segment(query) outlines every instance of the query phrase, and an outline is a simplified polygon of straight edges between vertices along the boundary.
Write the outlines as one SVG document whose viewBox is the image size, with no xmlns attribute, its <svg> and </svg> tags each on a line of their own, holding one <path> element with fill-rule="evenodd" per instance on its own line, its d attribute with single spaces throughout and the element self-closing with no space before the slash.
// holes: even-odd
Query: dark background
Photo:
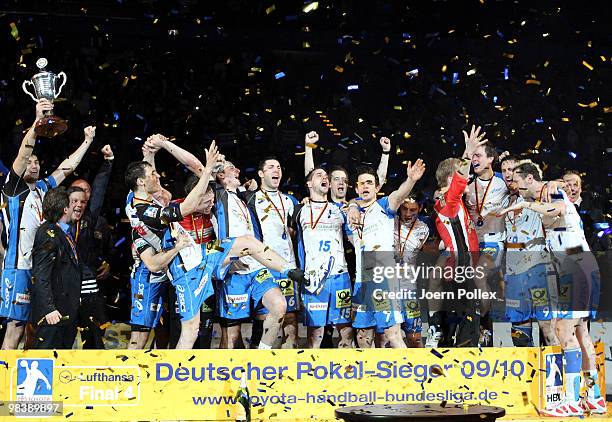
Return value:
<svg viewBox="0 0 612 422">
<path fill-rule="evenodd" d="M 584 172 L 585 189 L 595 193 L 601 208 L 609 213 L 610 170 L 607 149 L 612 147 L 610 128 L 612 39 L 605 7 L 596 2 L 520 1 L 320 1 L 316 10 L 304 12 L 305 3 L 290 0 L 170 1 L 141 0 L 53 1 L 0 1 L 0 159 L 10 167 L 24 132 L 34 118 L 34 103 L 21 90 L 22 81 L 35 75 L 37 58 L 47 57 L 50 71 L 67 73 L 68 79 L 55 113 L 69 120 L 70 130 L 60 138 L 40 140 L 36 150 L 45 172 L 50 172 L 81 142 L 83 126 L 97 124 L 96 141 L 76 173 L 92 179 L 101 159 L 98 149 L 109 142 L 115 151 L 115 169 L 106 200 L 106 216 L 115 228 L 118 243 L 128 233 L 122 210 L 126 191 L 121 175 L 127 163 L 139 159 L 143 139 L 157 131 L 176 138 L 176 143 L 202 157 L 204 146 L 216 138 L 223 152 L 243 170 L 243 176 L 254 177 L 258 160 L 269 153 L 277 155 L 284 167 L 284 189 L 301 195 L 303 185 L 303 136 L 310 129 L 319 131 L 321 147 L 314 151 L 316 163 L 339 163 L 351 170 L 358 164 L 379 162 L 379 137 L 389 136 L 393 144 L 387 192 L 404 178 L 403 161 L 423 157 L 429 168 L 419 187 L 429 199 L 435 187 L 434 171 L 440 160 L 463 153 L 462 129 L 473 123 L 485 126 L 490 141 L 499 149 L 527 156 L 544 165 L 546 179 L 558 178 L 566 168 Z M 178 197 L 187 171 L 163 153 L 158 154 L 158 168 L 164 172 L 163 182 Z M 128 241 L 116 248 L 125 258 Z M 125 275 L 127 264 L 114 269 Z"/>
</svg>

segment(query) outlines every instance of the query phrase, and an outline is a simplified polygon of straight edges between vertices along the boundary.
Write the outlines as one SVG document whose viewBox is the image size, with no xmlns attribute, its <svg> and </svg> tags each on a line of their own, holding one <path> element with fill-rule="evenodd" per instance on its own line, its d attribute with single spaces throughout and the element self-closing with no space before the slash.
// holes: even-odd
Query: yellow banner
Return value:
<svg viewBox="0 0 612 422">
<path fill-rule="evenodd" d="M 551 348 L 491 348 L 487 349 L 448 349 L 290 350 L 208 350 L 188 351 L 166 350 L 130 351 L 124 350 L 86 351 L 82 350 L 52 351 L 0 351 L 0 401 L 6 402 L 0 415 L 6 415 L 8 403 L 61 402 L 63 418 L 69 417 L 75 420 L 126 420 L 131 419 L 232 420 L 236 411 L 234 395 L 239 386 L 242 372 L 246 370 L 254 420 L 309 418 L 333 419 L 336 407 L 373 403 L 431 402 L 436 403 L 478 403 L 504 407 L 508 414 L 536 414 L 546 377 L 545 354 L 556 352 Z M 599 379 L 605 385 L 603 372 Z"/>
</svg>

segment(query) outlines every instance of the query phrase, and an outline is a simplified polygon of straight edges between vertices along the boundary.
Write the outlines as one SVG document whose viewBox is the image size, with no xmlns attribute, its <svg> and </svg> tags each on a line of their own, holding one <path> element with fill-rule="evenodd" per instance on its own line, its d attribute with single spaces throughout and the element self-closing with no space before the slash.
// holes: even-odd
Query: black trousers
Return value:
<svg viewBox="0 0 612 422">
<path fill-rule="evenodd" d="M 35 329 L 32 349 L 41 349 L 45 350 L 54 349 L 72 349 L 76 334 L 76 323 L 59 323 L 54 325 L 45 325 L 39 326 Z"/>
<path fill-rule="evenodd" d="M 105 310 L 105 301 L 103 296 L 99 293 L 93 293 L 83 294 L 78 312 L 78 327 L 82 329 L 80 331 L 83 344 L 83 349 L 104 349 L 104 329 L 102 327 L 108 320 Z"/>
</svg>

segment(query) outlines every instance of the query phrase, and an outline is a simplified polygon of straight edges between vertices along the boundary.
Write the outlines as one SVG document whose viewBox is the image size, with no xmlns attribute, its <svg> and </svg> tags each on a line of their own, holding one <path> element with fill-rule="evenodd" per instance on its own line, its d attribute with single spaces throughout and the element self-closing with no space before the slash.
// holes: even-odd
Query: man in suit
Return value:
<svg viewBox="0 0 612 422">
<path fill-rule="evenodd" d="M 75 242 L 70 229 L 74 214 L 78 212 L 85 199 L 85 194 L 81 188 L 72 187 L 68 189 L 60 188 L 49 191 L 43 202 L 43 215 L 46 221 L 38 228 L 34 241 L 33 254 L 32 312 L 31 320 L 35 326 L 33 349 L 71 349 L 76 335 L 76 323 L 80 298 L 82 273 Z"/>
</svg>

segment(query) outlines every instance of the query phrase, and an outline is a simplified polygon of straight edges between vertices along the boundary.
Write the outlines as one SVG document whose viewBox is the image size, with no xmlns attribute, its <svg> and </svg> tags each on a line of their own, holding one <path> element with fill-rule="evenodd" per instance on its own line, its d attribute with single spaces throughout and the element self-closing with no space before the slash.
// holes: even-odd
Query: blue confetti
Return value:
<svg viewBox="0 0 612 422">
<path fill-rule="evenodd" d="M 570 151 L 569 153 L 568 151 L 568 155 L 572 158 L 574 159 L 577 158 L 577 154 L 574 152 Z"/>
<path fill-rule="evenodd" d="M 508 75 L 508 68 L 505 68 L 504 71 L 504 80 L 508 80 L 509 76 Z"/>
<path fill-rule="evenodd" d="M 113 112 L 113 117 L 115 121 L 118 121 L 119 119 L 119 113 L 117 112 Z"/>
<path fill-rule="evenodd" d="M 455 72 L 454 71 L 453 76 L 452 83 L 453 85 L 457 83 L 459 79 L 459 73 Z"/>
<path fill-rule="evenodd" d="M 114 247 L 118 247 L 120 245 L 125 242 L 126 238 L 127 237 L 123 237 L 117 241 L 114 246 Z"/>
<path fill-rule="evenodd" d="M 347 88 L 348 91 L 355 90 L 359 90 L 359 85 L 355 84 L 351 84 L 353 85 L 349 85 Z"/>
<path fill-rule="evenodd" d="M 279 72 L 275 74 L 275 79 L 277 80 L 282 78 L 286 76 L 284 72 Z"/>
<path fill-rule="evenodd" d="M 535 121 L 537 123 L 544 123 L 544 119 L 540 117 L 541 118 L 536 118 Z"/>
</svg>

